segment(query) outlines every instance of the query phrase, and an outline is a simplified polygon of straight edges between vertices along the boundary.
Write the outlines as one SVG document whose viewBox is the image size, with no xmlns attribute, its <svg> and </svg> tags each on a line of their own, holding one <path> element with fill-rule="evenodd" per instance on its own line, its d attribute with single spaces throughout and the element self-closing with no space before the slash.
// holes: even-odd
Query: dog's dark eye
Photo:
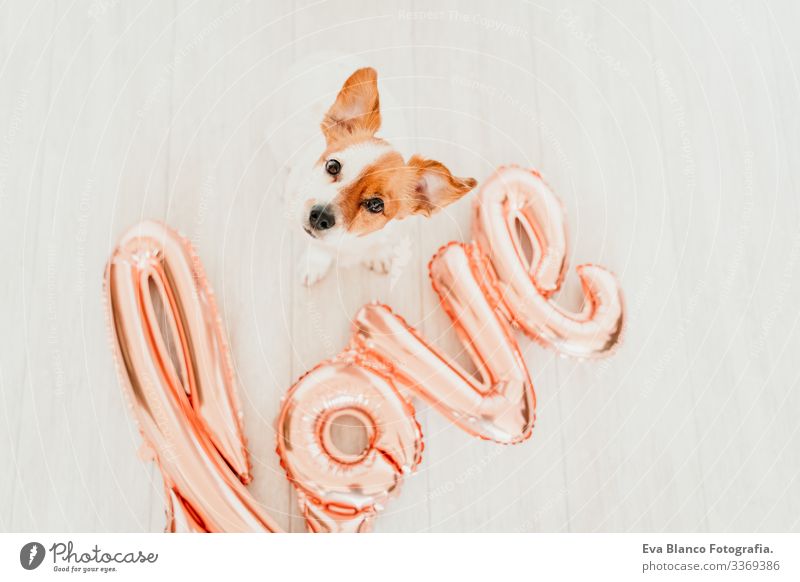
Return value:
<svg viewBox="0 0 800 582">
<path fill-rule="evenodd" d="M 375 214 L 382 213 L 384 209 L 384 203 L 382 199 L 377 197 L 372 197 L 374 198 L 367 199 L 362 202 L 363 206 L 371 213 Z"/>
<path fill-rule="evenodd" d="M 328 174 L 336 176 L 341 170 L 341 165 L 339 161 L 335 159 L 330 159 L 326 161 L 325 168 Z"/>
</svg>

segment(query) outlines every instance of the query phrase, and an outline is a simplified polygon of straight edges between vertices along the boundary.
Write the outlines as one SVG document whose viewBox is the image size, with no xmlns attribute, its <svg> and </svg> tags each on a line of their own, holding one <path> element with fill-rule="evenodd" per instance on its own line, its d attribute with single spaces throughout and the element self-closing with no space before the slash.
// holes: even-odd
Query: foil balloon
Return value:
<svg viewBox="0 0 800 582">
<path fill-rule="evenodd" d="M 561 286 L 567 267 L 567 242 L 562 205 L 538 173 L 516 167 L 503 167 L 498 170 L 482 188 L 474 203 L 474 236 L 476 244 L 489 259 L 501 308 L 515 325 L 531 337 L 563 354 L 585 358 L 601 357 L 608 354 L 619 341 L 624 319 L 623 297 L 617 278 L 604 268 L 589 264 L 577 267 L 585 298 L 583 309 L 577 313 L 569 312 L 558 305 L 551 297 Z M 533 255 L 530 261 L 526 258 L 516 225 L 521 225 L 532 245 Z"/>
<path fill-rule="evenodd" d="M 487 298 L 485 260 L 474 246 L 451 243 L 439 251 L 429 264 L 433 286 L 481 376 L 480 382 L 443 354 L 424 341 L 414 329 L 385 305 L 371 304 L 362 308 L 355 318 L 352 345 L 332 361 L 322 363 L 299 380 L 287 393 L 277 424 L 278 454 L 289 478 L 298 491 L 299 502 L 311 532 L 367 532 L 375 515 L 399 489 L 403 478 L 418 466 L 423 446 L 422 435 L 411 404 L 400 390 L 420 397 L 468 433 L 505 444 L 520 442 L 530 436 L 535 416 L 535 397 L 533 386 L 510 327 Z M 329 433 L 334 418 L 344 415 L 355 416 L 367 429 L 367 444 L 363 451 L 348 455 L 337 449 Z"/>
<path fill-rule="evenodd" d="M 395 388 L 390 378 L 361 357 L 359 353 L 347 351 L 333 361 L 323 363 L 305 375 L 289 390 L 278 420 L 277 433 L 277 451 L 289 478 L 298 490 L 300 506 L 312 532 L 363 532 L 368 530 L 376 514 L 391 496 L 397 494 L 404 477 L 412 472 L 420 462 L 423 447 L 421 430 L 415 418 L 413 407 Z M 366 429 L 366 445 L 362 451 L 344 452 L 335 443 L 331 429 L 335 420 L 348 415 L 359 420 Z"/>
<path fill-rule="evenodd" d="M 184 239 L 165 226 L 154 222 L 142 222 L 124 235 L 108 263 L 105 276 L 106 309 L 121 382 L 139 426 L 146 450 L 159 466 L 165 485 L 168 531 L 279 531 L 279 527 L 250 494 L 244 485 L 252 479 L 232 369 L 212 294 L 205 279 L 200 262 Z M 163 308 L 165 325 L 160 324 L 156 298 Z"/>
<path fill-rule="evenodd" d="M 538 174 L 511 166 L 499 169 L 480 191 L 474 206 L 474 243 L 449 243 L 434 256 L 429 265 L 430 279 L 442 306 L 477 369 L 479 380 L 423 339 L 405 320 L 383 304 L 368 304 L 356 314 L 351 344 L 337 358 L 314 369 L 290 390 L 278 421 L 278 452 L 288 476 L 298 490 L 301 504 L 312 531 L 362 531 L 399 485 L 401 477 L 415 468 L 422 443 L 412 409 L 401 394 L 419 397 L 467 433 L 503 444 L 516 444 L 530 437 L 535 418 L 536 399 L 532 383 L 512 330 L 512 324 L 550 348 L 567 355 L 590 358 L 607 355 L 620 339 L 624 316 L 622 293 L 615 277 L 603 268 L 584 264 L 577 269 L 583 285 L 586 304 L 580 313 L 570 313 L 553 300 L 567 273 L 567 237 L 562 206 Z M 326 441 L 330 415 L 348 412 L 361 415 L 372 443 L 354 459 L 337 454 Z M 531 259 L 527 256 L 516 228 L 519 223 L 531 243 Z"/>
<path fill-rule="evenodd" d="M 498 170 L 479 192 L 474 205 L 474 242 L 446 244 L 432 259 L 428 267 L 434 291 L 477 370 L 476 378 L 431 344 L 387 306 L 375 303 L 364 306 L 354 318 L 352 339 L 343 352 L 306 373 L 288 391 L 276 423 L 277 451 L 287 476 L 296 489 L 303 514 L 312 532 L 364 532 L 420 462 L 424 439 L 410 399 L 416 395 L 468 434 L 504 444 L 516 444 L 530 437 L 535 418 L 536 398 L 530 377 L 513 332 L 515 326 L 545 346 L 574 357 L 593 358 L 608 355 L 621 338 L 625 307 L 617 278 L 601 267 L 583 264 L 577 268 L 585 298 L 583 310 L 573 314 L 554 301 L 567 272 L 568 243 L 562 205 L 536 172 L 508 166 Z M 213 298 L 199 261 L 186 241 L 164 225 L 146 221 L 127 233 L 114 251 L 106 271 L 107 312 L 120 375 L 149 452 L 164 477 L 169 531 L 280 531 L 274 521 L 249 494 L 250 469 L 232 368 Z M 333 424 L 347 414 L 363 424 L 367 437 L 362 451 L 346 452 L 336 446 Z M 155 299 L 162 303 L 166 323 L 160 325 Z M 530 242 L 530 257 L 525 251 L 518 226 Z"/>
<path fill-rule="evenodd" d="M 395 382 L 437 409 L 452 422 L 472 435 L 504 444 L 513 444 L 529 438 L 534 422 L 536 401 L 533 385 L 510 326 L 495 309 L 487 297 L 492 294 L 486 289 L 486 266 L 475 246 L 452 243 L 439 250 L 429 265 L 431 280 L 443 307 L 480 374 L 480 382 L 448 357 L 430 345 L 400 317 L 383 305 L 368 305 L 361 309 L 355 318 L 353 344 L 365 354 L 389 367 Z"/>
</svg>

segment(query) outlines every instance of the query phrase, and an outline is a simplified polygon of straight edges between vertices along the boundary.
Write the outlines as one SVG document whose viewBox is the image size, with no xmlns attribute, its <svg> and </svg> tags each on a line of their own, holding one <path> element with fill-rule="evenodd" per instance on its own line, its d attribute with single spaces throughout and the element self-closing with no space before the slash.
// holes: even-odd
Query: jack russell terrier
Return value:
<svg viewBox="0 0 800 582">
<path fill-rule="evenodd" d="M 294 79 L 303 78 L 280 89 L 290 108 L 281 120 L 282 126 L 296 128 L 293 141 L 280 140 L 280 144 L 289 146 L 288 174 L 284 186 L 284 195 L 290 207 L 290 219 L 306 232 L 308 247 L 299 265 L 302 282 L 309 287 L 327 275 L 335 259 L 342 267 L 360 263 L 377 272 L 388 274 L 398 237 L 397 222 L 416 214 L 427 217 L 459 199 L 475 187 L 476 179 L 455 177 L 441 162 L 414 155 L 406 158 L 387 139 L 410 140 L 410 136 L 403 128 L 401 110 L 386 106 L 391 100 L 383 85 L 379 94 L 377 71 L 369 67 L 352 69 L 352 62 L 339 58 L 310 67 L 307 63 Z M 387 113 L 387 123 L 382 123 L 381 100 Z M 307 117 L 305 126 L 299 125 L 298 116 Z"/>
</svg>

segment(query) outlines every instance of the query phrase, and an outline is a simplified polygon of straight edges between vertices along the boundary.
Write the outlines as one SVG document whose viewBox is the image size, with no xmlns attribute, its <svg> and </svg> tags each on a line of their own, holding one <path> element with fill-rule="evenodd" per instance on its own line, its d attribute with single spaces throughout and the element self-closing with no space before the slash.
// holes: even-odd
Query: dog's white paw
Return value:
<svg viewBox="0 0 800 582">
<path fill-rule="evenodd" d="M 310 249 L 304 253 L 299 266 L 300 281 L 309 288 L 326 276 L 332 265 L 332 257 L 326 253 L 314 249 Z"/>
<path fill-rule="evenodd" d="M 363 261 L 363 265 L 370 270 L 380 274 L 387 274 L 391 271 L 392 263 L 392 256 L 376 256 Z"/>
</svg>

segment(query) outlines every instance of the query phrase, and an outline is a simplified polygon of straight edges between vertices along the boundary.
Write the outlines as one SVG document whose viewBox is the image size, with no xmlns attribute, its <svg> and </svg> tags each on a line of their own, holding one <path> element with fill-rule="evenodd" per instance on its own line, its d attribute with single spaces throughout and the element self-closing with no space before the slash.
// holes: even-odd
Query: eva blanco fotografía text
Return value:
<svg viewBox="0 0 800 582">
<path fill-rule="evenodd" d="M 724 554 L 733 555 L 737 557 L 750 554 L 770 554 L 774 552 L 766 545 L 758 544 L 743 546 L 720 545 L 712 543 L 705 545 L 692 546 L 668 543 L 664 545 L 652 545 L 645 543 L 642 548 L 642 554 Z"/>
</svg>

